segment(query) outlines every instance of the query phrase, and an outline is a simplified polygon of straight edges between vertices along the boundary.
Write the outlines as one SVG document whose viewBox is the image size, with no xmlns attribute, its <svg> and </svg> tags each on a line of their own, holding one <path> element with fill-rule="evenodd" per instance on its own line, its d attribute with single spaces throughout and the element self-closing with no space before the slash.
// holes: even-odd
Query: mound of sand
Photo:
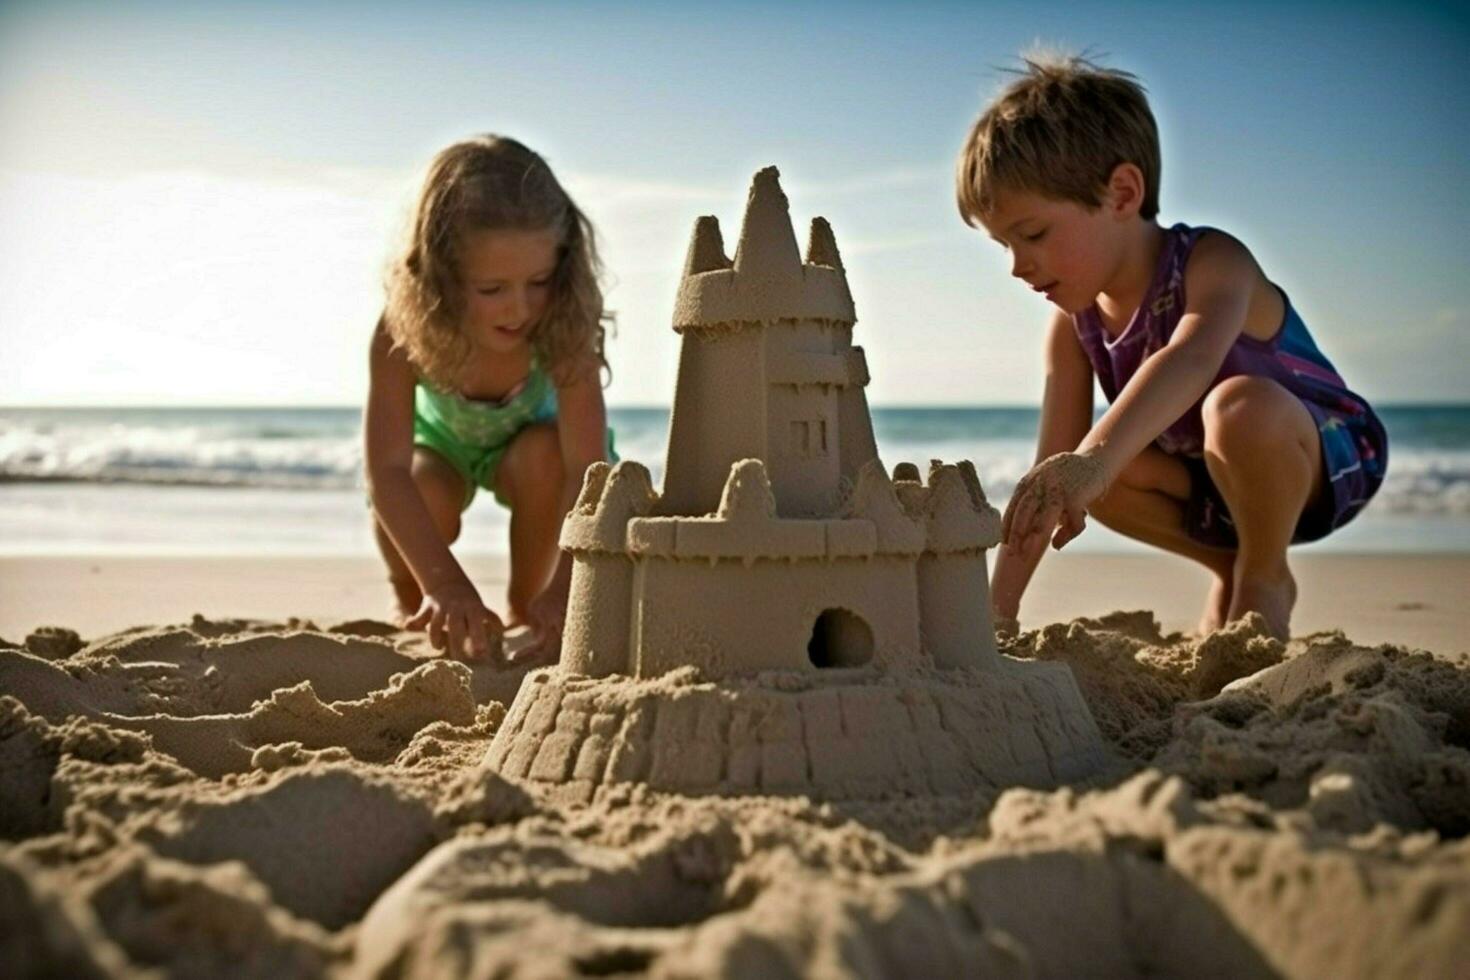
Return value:
<svg viewBox="0 0 1470 980">
<path fill-rule="evenodd" d="M 1470 945 L 1470 663 L 1394 647 L 1364 648 L 1332 633 L 1281 645 L 1248 621 L 1201 640 L 1162 635 L 1148 614 L 1118 614 L 1026 632 L 1004 645 L 1009 656 L 1067 663 L 1112 753 L 1104 774 L 1048 792 L 1017 788 L 822 804 L 803 796 L 686 797 L 618 783 L 573 806 L 500 779 L 483 764 L 520 676 L 430 658 L 422 640 L 364 621 L 323 630 L 306 623 L 210 622 L 135 630 L 89 643 L 59 628 L 0 646 L 0 957 L 12 976 L 637 975 L 942 975 L 1459 976 Z"/>
</svg>

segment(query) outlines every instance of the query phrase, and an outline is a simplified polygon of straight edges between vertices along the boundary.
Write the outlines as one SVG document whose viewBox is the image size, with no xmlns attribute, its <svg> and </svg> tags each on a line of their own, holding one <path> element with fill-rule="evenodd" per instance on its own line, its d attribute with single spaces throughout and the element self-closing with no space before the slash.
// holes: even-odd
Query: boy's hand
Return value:
<svg viewBox="0 0 1470 980">
<path fill-rule="evenodd" d="M 1090 455 L 1064 452 L 1052 456 L 1038 464 L 1019 481 L 1002 521 L 1002 539 L 1008 545 L 1024 552 L 1043 546 L 1049 537 L 1054 548 L 1059 549 L 1082 532 L 1085 527 L 1086 508 L 1106 491 L 1109 482 L 1103 463 Z"/>
<path fill-rule="evenodd" d="M 405 629 L 414 630 L 427 628 L 431 643 L 436 650 L 444 650 L 453 659 L 481 660 L 489 656 L 499 656 L 504 627 L 498 616 L 484 605 L 474 587 L 467 582 L 454 582 L 426 592 L 418 612 L 404 624 Z"/>
<path fill-rule="evenodd" d="M 566 615 L 568 598 L 565 592 L 549 587 L 529 601 L 527 608 L 527 618 L 533 637 L 531 642 L 506 659 L 513 665 L 538 662 L 555 663 L 559 658 Z"/>
</svg>

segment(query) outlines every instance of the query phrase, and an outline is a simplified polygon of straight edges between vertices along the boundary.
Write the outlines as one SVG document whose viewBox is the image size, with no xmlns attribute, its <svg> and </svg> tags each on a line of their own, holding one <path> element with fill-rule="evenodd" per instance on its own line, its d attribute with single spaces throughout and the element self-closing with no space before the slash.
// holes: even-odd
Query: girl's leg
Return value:
<svg viewBox="0 0 1470 980">
<path fill-rule="evenodd" d="M 1191 489 L 1191 475 L 1184 463 L 1150 445 L 1130 463 L 1106 494 L 1089 509 L 1089 513 L 1105 526 L 1127 536 L 1200 563 L 1213 573 L 1213 582 L 1198 628 L 1201 633 L 1213 631 L 1225 623 L 1231 602 L 1235 551 L 1207 547 L 1189 537 L 1184 530 L 1184 513 Z"/>
<path fill-rule="evenodd" d="M 559 554 L 559 536 L 562 523 L 565 474 L 557 430 L 553 422 L 528 426 L 516 435 L 504 454 L 495 475 L 495 485 L 510 505 L 510 576 L 507 596 L 510 609 L 509 625 L 526 622 L 528 602 L 545 588 L 555 570 Z"/>
<path fill-rule="evenodd" d="M 464 501 L 465 483 L 453 466 L 433 450 L 420 446 L 415 448 L 411 471 L 414 482 L 439 533 L 446 543 L 452 544 L 459 536 L 461 509 Z M 422 592 L 411 571 L 380 522 L 373 518 L 375 540 L 389 570 L 389 580 L 394 592 L 392 614 L 396 623 L 413 616 L 422 604 Z"/>
<path fill-rule="evenodd" d="M 1237 376 L 1224 381 L 1209 392 L 1202 407 L 1205 434 L 1205 462 L 1229 508 L 1239 541 L 1229 618 L 1239 618 L 1249 611 L 1262 613 L 1273 635 L 1284 640 L 1289 637 L 1290 616 L 1296 599 L 1296 584 L 1288 568 L 1286 551 L 1304 509 L 1325 490 L 1320 437 L 1314 418 L 1298 398 L 1267 377 Z"/>
</svg>

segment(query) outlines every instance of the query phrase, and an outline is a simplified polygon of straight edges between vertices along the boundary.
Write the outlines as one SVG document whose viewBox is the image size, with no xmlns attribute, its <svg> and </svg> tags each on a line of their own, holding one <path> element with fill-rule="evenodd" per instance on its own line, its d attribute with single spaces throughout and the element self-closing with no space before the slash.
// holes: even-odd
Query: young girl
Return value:
<svg viewBox="0 0 1470 980">
<path fill-rule="evenodd" d="M 428 630 L 433 645 L 456 657 L 480 658 L 498 649 L 503 627 L 448 549 L 460 532 L 460 515 L 482 487 L 510 510 L 509 625 L 529 624 L 535 637 L 521 658 L 557 654 L 570 582 L 571 564 L 557 546 L 562 519 L 574 503 L 585 467 L 612 454 L 601 385 L 605 323 L 593 229 L 540 156 L 512 139 L 487 135 L 447 147 L 433 159 L 419 197 L 406 250 L 389 270 L 387 303 L 370 343 L 370 388 L 365 413 L 365 466 L 379 548 L 387 564 L 400 626 Z"/>
<path fill-rule="evenodd" d="M 1012 274 L 1055 304 L 1046 341 L 1046 378 L 1036 465 L 1018 484 L 1005 516 L 991 592 L 997 621 L 1016 622 L 1022 594 L 1049 541 L 1059 548 L 1082 531 L 1087 513 L 1127 536 L 1198 561 L 1215 576 L 1199 629 L 1203 632 L 1255 611 L 1275 636 L 1286 638 L 1297 589 L 1286 558 L 1288 544 L 1320 538 L 1355 516 L 1381 485 L 1387 461 L 1387 435 L 1367 401 L 1350 390 L 1317 346 L 1283 291 L 1267 278 L 1242 242 L 1214 229 L 1158 225 L 1160 154 L 1156 125 L 1143 91 L 1130 75 L 1073 58 L 1027 60 L 1027 70 L 977 120 L 959 160 L 957 198 L 966 223 L 982 226 L 1012 254 Z M 1094 376 L 1112 405 L 1095 425 L 1091 419 Z"/>
</svg>

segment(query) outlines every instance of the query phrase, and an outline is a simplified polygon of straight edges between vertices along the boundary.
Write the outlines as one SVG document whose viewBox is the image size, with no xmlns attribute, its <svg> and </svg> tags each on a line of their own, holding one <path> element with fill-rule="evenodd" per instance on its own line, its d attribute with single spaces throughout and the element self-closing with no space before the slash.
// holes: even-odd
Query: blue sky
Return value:
<svg viewBox="0 0 1470 980">
<path fill-rule="evenodd" d="M 381 297 L 380 278 L 422 165 L 438 147 L 477 130 L 510 133 L 544 152 L 602 231 L 619 333 L 610 345 L 613 404 L 668 404 L 678 347 L 668 323 L 682 255 L 695 215 L 714 212 L 733 241 L 751 173 L 778 164 L 800 234 L 814 213 L 830 218 L 849 269 L 878 404 L 1035 402 L 1041 389 L 1039 339 L 1046 306 L 1008 279 L 1003 252 L 955 216 L 950 173 L 964 131 L 1018 52 L 1037 41 L 1092 51 L 1107 63 L 1137 73 L 1149 88 L 1164 139 L 1163 220 L 1217 225 L 1241 237 L 1296 303 L 1321 344 L 1356 388 L 1380 400 L 1470 400 L 1470 270 L 1461 247 L 1470 218 L 1470 89 L 1461 63 L 1470 43 L 1466 14 L 1450 5 L 1286 4 L 637 4 L 393 5 L 0 2 L 0 404 L 351 404 L 362 396 L 368 335 Z"/>
</svg>

